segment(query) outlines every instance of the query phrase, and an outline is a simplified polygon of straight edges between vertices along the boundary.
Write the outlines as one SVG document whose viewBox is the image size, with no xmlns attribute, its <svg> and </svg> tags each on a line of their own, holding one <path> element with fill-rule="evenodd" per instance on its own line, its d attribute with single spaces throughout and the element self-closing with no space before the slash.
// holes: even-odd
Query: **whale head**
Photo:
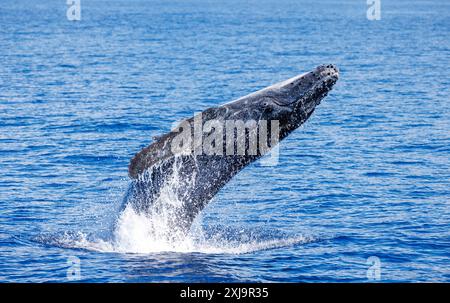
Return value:
<svg viewBox="0 0 450 303">
<path fill-rule="evenodd" d="M 132 179 L 136 179 L 148 169 L 159 163 L 174 156 L 192 154 L 197 155 L 203 153 L 195 151 L 204 149 L 204 142 L 206 137 L 211 138 L 217 136 L 223 138 L 222 142 L 214 140 L 214 146 L 219 146 L 218 150 L 225 154 L 229 143 L 234 151 L 234 146 L 241 142 L 246 148 L 245 154 L 248 154 L 249 145 L 245 141 L 249 142 L 250 134 L 261 133 L 260 125 L 263 121 L 271 135 L 275 133 L 278 140 L 282 140 L 290 133 L 304 123 L 312 114 L 317 106 L 333 87 L 339 78 L 339 71 L 333 64 L 317 66 L 311 71 L 265 88 L 220 106 L 209 108 L 191 118 L 184 120 L 170 132 L 157 138 L 152 144 L 141 151 L 130 161 L 129 174 Z M 197 128 L 195 126 L 197 118 L 204 127 L 200 127 L 200 141 L 196 135 Z M 232 140 L 228 141 L 227 136 L 228 126 L 227 122 L 237 122 L 231 124 L 231 136 Z M 240 133 L 234 131 L 239 122 L 246 122 Z M 273 132 L 272 121 L 278 122 L 278 126 Z M 218 122 L 209 124 L 216 126 L 205 128 L 206 122 Z M 262 151 L 258 147 L 257 156 L 262 155 Z M 221 132 L 216 131 L 217 127 Z"/>
<path fill-rule="evenodd" d="M 305 122 L 311 115 L 314 112 L 315 108 L 334 86 L 339 77 L 339 71 L 335 65 L 329 64 L 327 65 L 320 65 L 311 71 L 273 85 L 242 98 L 246 106 L 245 113 L 251 113 L 252 118 L 258 117 L 258 120 L 278 120 L 280 127 L 280 135 L 282 138 Z M 242 103 L 237 100 L 236 104 Z"/>
</svg>

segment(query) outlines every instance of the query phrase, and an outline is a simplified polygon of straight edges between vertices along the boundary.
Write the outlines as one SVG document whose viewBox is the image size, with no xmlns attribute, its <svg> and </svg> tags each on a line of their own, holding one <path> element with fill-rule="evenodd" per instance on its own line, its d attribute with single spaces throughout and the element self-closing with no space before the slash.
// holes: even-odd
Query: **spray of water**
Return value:
<svg viewBox="0 0 450 303">
<path fill-rule="evenodd" d="M 173 164 L 171 176 L 166 178 L 157 197 L 145 212 L 139 211 L 129 203 L 123 208 L 118 217 L 111 235 L 107 239 L 80 232 L 66 232 L 62 234 L 40 237 L 39 242 L 67 248 L 74 248 L 92 250 L 102 252 L 134 253 L 143 254 L 162 252 L 174 252 L 187 253 L 192 252 L 226 254 L 239 254 L 309 242 L 318 240 L 312 236 L 284 234 L 278 231 L 272 231 L 243 228 L 222 227 L 218 226 L 210 227 L 202 225 L 202 218 L 201 214 L 195 220 L 188 234 L 182 232 L 177 228 L 183 219 L 179 215 L 183 207 L 183 201 L 179 194 L 180 186 L 195 186 L 195 175 L 188 181 L 179 174 L 181 162 L 177 159 Z M 148 186 L 152 186 L 151 179 L 148 179 Z"/>
</svg>

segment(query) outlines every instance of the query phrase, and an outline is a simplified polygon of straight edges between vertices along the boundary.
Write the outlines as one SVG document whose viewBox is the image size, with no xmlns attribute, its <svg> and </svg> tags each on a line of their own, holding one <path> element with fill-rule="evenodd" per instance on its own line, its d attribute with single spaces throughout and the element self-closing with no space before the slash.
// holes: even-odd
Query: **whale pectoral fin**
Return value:
<svg viewBox="0 0 450 303">
<path fill-rule="evenodd" d="M 167 134 L 159 136 L 155 138 L 155 141 L 148 146 L 144 148 L 133 157 L 130 161 L 128 168 L 128 174 L 131 179 L 136 179 L 149 168 L 158 162 L 166 159 L 171 156 L 171 149 L 166 147 L 167 145 L 175 134 L 171 132 Z"/>
<path fill-rule="evenodd" d="M 135 154 L 135 155 L 130 161 L 128 168 L 128 173 L 130 178 L 133 179 L 137 179 L 140 174 L 142 174 L 147 166 L 149 150 L 150 150 L 151 144 L 150 146 L 143 149 L 138 153 Z"/>
</svg>

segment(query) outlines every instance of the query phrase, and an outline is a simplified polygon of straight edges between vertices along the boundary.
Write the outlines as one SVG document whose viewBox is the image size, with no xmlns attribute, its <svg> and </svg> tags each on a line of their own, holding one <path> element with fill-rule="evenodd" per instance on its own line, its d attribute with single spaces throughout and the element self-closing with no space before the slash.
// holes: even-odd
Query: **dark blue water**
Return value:
<svg viewBox="0 0 450 303">
<path fill-rule="evenodd" d="M 82 20 L 74 23 L 66 19 L 66 1 L 29 1 L 1 0 L 0 11 L 0 281 L 68 281 L 73 278 L 88 282 L 125 281 L 131 282 L 270 281 L 310 282 L 343 281 L 402 281 L 450 281 L 450 74 L 450 3 L 442 1 L 382 1 L 382 20 L 370 22 L 366 17 L 367 1 L 259 1 L 140 1 L 82 1 Z M 278 166 L 250 165 L 227 185 L 201 215 L 187 241 L 170 245 L 147 238 L 144 219 L 119 213 L 128 182 L 127 167 L 129 159 L 156 136 L 170 130 L 171 124 L 210 106 L 220 104 L 309 70 L 322 63 L 336 63 L 342 74 L 337 85 L 306 125 L 282 142 Z"/>
</svg>

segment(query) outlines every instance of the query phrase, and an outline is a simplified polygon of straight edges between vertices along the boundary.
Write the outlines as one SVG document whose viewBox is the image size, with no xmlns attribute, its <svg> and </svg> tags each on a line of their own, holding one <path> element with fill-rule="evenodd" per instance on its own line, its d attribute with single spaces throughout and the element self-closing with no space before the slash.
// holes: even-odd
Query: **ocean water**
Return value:
<svg viewBox="0 0 450 303">
<path fill-rule="evenodd" d="M 0 11 L 0 281 L 37 282 L 381 282 L 450 281 L 450 70 L 450 3 L 445 1 L 381 1 L 381 21 L 366 19 L 367 1 L 240 0 L 222 1 L 190 0 L 185 1 L 81 0 L 81 21 L 67 21 L 65 0 L 31 1 L 1 0 Z M 152 136 L 168 132 L 172 124 L 202 109 L 229 101 L 322 64 L 333 63 L 340 67 L 341 79 L 308 122 L 281 143 L 279 164 L 269 167 L 254 163 L 239 174 L 221 191 L 196 220 L 190 235 L 183 241 L 169 243 L 148 235 L 148 219 L 122 209 L 121 205 L 128 184 L 127 165 L 133 155 L 152 141 Z"/>
</svg>

